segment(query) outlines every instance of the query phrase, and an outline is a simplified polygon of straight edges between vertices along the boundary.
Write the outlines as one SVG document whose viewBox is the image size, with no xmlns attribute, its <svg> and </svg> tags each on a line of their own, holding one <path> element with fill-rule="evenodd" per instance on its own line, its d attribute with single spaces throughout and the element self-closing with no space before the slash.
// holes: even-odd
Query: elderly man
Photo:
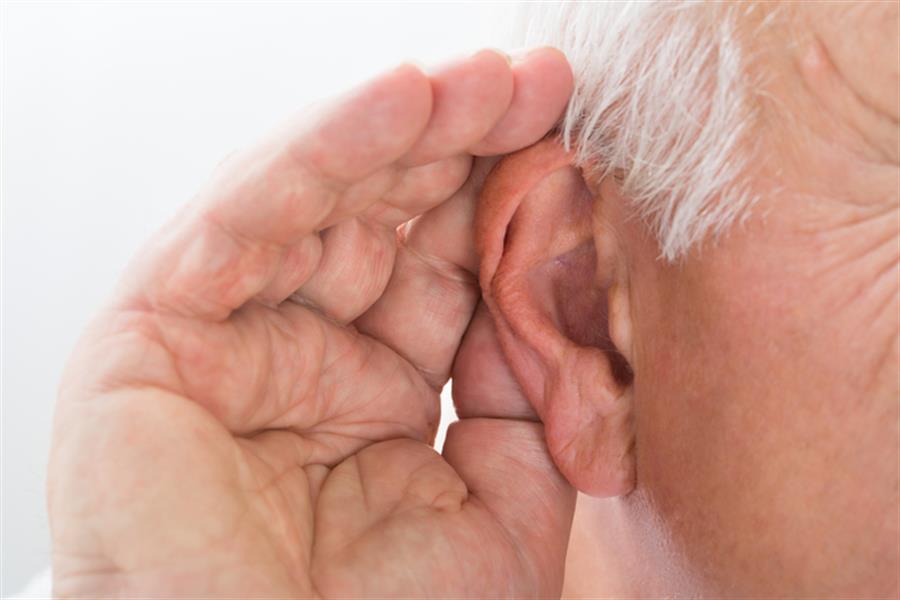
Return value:
<svg viewBox="0 0 900 600">
<path fill-rule="evenodd" d="M 198 196 L 135 260 L 114 297 L 86 333 L 67 370 L 58 408 L 50 474 L 55 590 L 59 596 L 204 597 L 533 597 L 537 596 L 886 597 L 898 595 L 900 376 L 900 93 L 898 5 L 685 5 L 665 3 L 538 6 L 531 13 L 524 42 L 539 49 L 511 57 L 487 50 L 429 73 L 402 65 L 228 160 Z M 439 390 L 452 376 L 458 416 L 440 455 L 429 447 L 437 424 Z"/>
</svg>

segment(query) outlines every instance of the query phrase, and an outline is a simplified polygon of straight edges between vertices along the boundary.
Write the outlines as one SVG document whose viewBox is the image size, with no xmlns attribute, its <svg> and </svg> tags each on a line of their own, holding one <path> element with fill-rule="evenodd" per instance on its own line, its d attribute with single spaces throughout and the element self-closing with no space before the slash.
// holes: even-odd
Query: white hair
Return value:
<svg viewBox="0 0 900 600">
<path fill-rule="evenodd" d="M 564 143 L 575 152 L 577 162 L 602 177 L 613 175 L 636 215 L 644 221 L 656 237 L 662 258 L 673 261 L 707 238 L 722 234 L 755 200 L 745 181 L 753 152 L 747 133 L 755 114 L 745 52 L 740 43 L 737 28 L 740 12 L 751 10 L 750 5 L 715 5 L 686 2 L 633 2 L 528 4 L 521 8 L 517 38 L 524 46 L 551 45 L 565 52 L 575 72 L 576 88 L 559 129 Z"/>
</svg>

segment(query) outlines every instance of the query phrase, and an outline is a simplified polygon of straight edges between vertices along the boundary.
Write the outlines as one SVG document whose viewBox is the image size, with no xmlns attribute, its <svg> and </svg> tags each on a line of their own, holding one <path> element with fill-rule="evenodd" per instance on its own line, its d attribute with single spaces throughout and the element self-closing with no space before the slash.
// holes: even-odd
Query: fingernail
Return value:
<svg viewBox="0 0 900 600">
<path fill-rule="evenodd" d="M 517 48 L 509 50 L 509 54 L 511 58 L 511 63 L 517 63 L 519 62 L 532 51 L 532 49 L 526 48 Z"/>
<path fill-rule="evenodd" d="M 477 56 L 485 52 L 490 52 L 495 54 L 503 58 L 507 63 L 511 65 L 513 61 L 512 57 L 507 53 L 499 49 L 495 48 L 485 48 L 473 54 L 472 57 Z"/>
<path fill-rule="evenodd" d="M 561 51 L 552 46 L 537 46 L 539 47 L 523 48 L 517 49 L 510 52 L 514 64 L 523 62 L 535 54 L 549 50 Z"/>
<path fill-rule="evenodd" d="M 413 59 L 407 59 L 402 62 L 393 68 L 392 71 L 399 71 L 411 67 L 423 72 L 427 71 L 425 65 L 418 61 Z"/>
</svg>

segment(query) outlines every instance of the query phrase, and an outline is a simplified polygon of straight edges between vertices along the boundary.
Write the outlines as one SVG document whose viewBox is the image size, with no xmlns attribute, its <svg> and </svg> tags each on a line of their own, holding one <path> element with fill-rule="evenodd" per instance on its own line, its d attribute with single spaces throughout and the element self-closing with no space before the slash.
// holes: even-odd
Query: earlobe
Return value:
<svg viewBox="0 0 900 600">
<path fill-rule="evenodd" d="M 615 265 L 615 248 L 609 246 L 596 216 L 594 199 L 572 159 L 555 140 L 549 139 L 501 160 L 485 183 L 476 220 L 476 233 L 481 261 L 479 277 L 483 296 L 495 322 L 498 341 L 520 386 L 544 424 L 548 447 L 560 471 L 581 491 L 602 497 L 628 493 L 634 484 L 633 436 L 630 395 L 630 368 L 611 340 L 610 329 L 627 336 L 629 323 L 610 324 L 610 318 L 627 319 L 626 293 Z"/>
</svg>

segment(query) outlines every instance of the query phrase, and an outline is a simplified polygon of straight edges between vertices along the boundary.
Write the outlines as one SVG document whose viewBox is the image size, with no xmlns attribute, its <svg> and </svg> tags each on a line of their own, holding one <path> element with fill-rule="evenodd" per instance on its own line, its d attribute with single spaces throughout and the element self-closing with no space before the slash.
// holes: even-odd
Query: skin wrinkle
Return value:
<svg viewBox="0 0 900 600">
<path fill-rule="evenodd" d="M 397 517 L 398 501 L 388 509 L 379 508 L 378 512 L 382 513 L 373 523 L 369 523 L 367 528 L 361 530 L 358 536 L 350 538 L 339 547 L 331 550 L 332 555 L 347 553 L 363 539 L 370 534 L 372 529 L 383 527 L 391 520 Z M 366 512 L 374 512 L 374 508 L 369 498 L 369 490 L 367 485 L 365 473 L 368 469 L 363 464 L 362 455 L 355 455 L 348 461 L 354 471 Z M 417 471 L 413 470 L 409 475 L 405 483 L 408 487 L 410 478 L 414 477 Z M 415 506 L 407 510 L 417 510 L 420 506 Z M 404 494 L 400 494 L 398 498 L 403 498 Z M 419 466 L 419 470 L 427 466 Z"/>
<path fill-rule="evenodd" d="M 143 377 L 135 378 L 116 374 L 113 379 L 102 379 L 92 385 L 89 389 L 85 390 L 85 394 L 92 394 L 103 396 L 125 389 L 152 388 L 160 389 L 168 393 L 178 394 L 184 389 L 183 380 L 181 390 L 166 385 L 159 381 L 155 382 L 145 381 Z M 160 340 L 155 341 L 138 334 L 147 342 L 139 345 L 144 349 L 138 362 L 143 362 L 149 352 L 148 347 L 156 344 L 165 349 L 165 344 Z M 130 337 L 136 334 L 130 330 L 119 332 L 114 336 L 123 336 Z M 181 379 L 173 362 L 169 360 L 169 365 L 179 379 Z"/>
<path fill-rule="evenodd" d="M 474 275 L 462 267 L 441 258 L 421 252 L 410 244 L 406 236 L 399 235 L 398 239 L 401 249 L 406 251 L 409 257 L 415 260 L 428 271 L 451 283 L 471 288 L 477 286 Z M 447 378 L 447 373 L 440 373 L 426 369 L 415 361 L 413 357 L 409 356 L 393 347 L 388 341 L 384 343 L 396 351 L 416 369 L 421 373 L 426 382 L 436 391 L 440 392 Z"/>
<path fill-rule="evenodd" d="M 263 353 L 264 359 L 255 370 L 255 377 L 251 378 L 257 382 L 250 388 L 256 390 L 259 398 L 268 398 L 275 378 L 268 375 L 272 372 L 272 357 L 274 349 L 272 326 L 277 326 L 268 321 L 264 327 L 265 337 L 267 342 L 266 346 L 267 350 Z M 249 422 L 255 422 L 259 411 L 259 404 L 254 404 L 254 409 L 252 414 L 250 415 Z M 242 335 L 243 343 L 239 346 L 244 347 L 248 346 L 246 334 Z M 236 328 L 237 332 L 241 333 L 241 328 Z M 280 399 L 276 398 L 276 404 Z"/>
<path fill-rule="evenodd" d="M 188 389 L 188 385 L 182 369 L 177 360 L 174 359 L 169 361 L 172 366 L 175 375 L 181 386 L 182 393 Z M 159 336 L 159 341 L 164 349 L 167 349 L 172 356 L 177 356 L 178 353 L 174 351 L 170 344 L 172 342 L 166 337 L 164 328 L 157 327 L 156 331 Z M 204 403 L 197 403 L 202 407 Z M 208 410 L 208 407 L 203 406 Z"/>
<path fill-rule="evenodd" d="M 269 423 L 277 423 L 285 421 L 288 414 L 295 410 L 299 405 L 306 404 L 319 397 L 319 379 L 315 379 L 315 385 L 310 387 L 303 377 L 296 377 L 294 386 L 291 390 L 283 412 L 271 419 Z M 306 333 L 305 343 L 297 347 L 307 348 L 311 345 L 317 351 L 313 353 L 313 359 L 302 361 L 307 367 L 308 371 L 321 374 L 326 372 L 329 367 L 322 367 L 327 351 L 327 337 L 323 330 L 325 326 L 316 320 L 311 320 L 317 327 L 313 330 L 314 334 Z M 270 353 L 274 350 L 272 337 L 269 337 Z M 297 341 L 293 333 L 286 338 Z M 296 387 L 300 387 L 304 390 L 298 394 Z M 309 343 L 311 337 L 316 341 L 313 345 Z M 301 356 L 310 354 L 308 350 L 305 352 L 301 352 Z M 298 306 L 297 310 L 302 311 L 307 309 Z M 292 365 L 296 368 L 297 361 Z"/>
<path fill-rule="evenodd" d="M 871 111 L 882 115 L 890 120 L 888 124 L 900 125 L 900 106 L 897 105 L 898 95 L 896 84 L 900 83 L 900 70 L 895 60 L 890 71 L 873 73 L 858 68 L 860 55 L 853 56 L 852 51 L 861 49 L 865 54 L 873 49 L 881 51 L 880 56 L 863 57 L 872 61 L 892 55 L 892 50 L 899 49 L 896 39 L 892 37 L 892 26 L 896 27 L 900 14 L 891 2 L 872 3 L 842 3 L 829 8 L 834 11 L 834 18 L 814 21 L 809 24 L 816 37 L 830 39 L 833 43 L 829 53 L 842 60 L 832 60 L 835 70 L 846 82 L 848 86 Z M 870 35 L 851 45 L 848 52 L 845 40 L 835 35 L 833 25 L 844 20 L 851 20 L 860 24 Z M 891 81 L 896 86 L 883 85 L 880 89 L 868 88 L 863 84 L 882 80 Z M 890 115 L 888 107 L 893 108 L 897 115 Z M 877 40 L 883 44 L 872 44 L 872 40 Z"/>
<path fill-rule="evenodd" d="M 347 324 L 371 306 L 371 299 L 380 296 L 389 281 L 390 273 L 390 264 L 394 259 L 393 235 L 388 228 L 378 224 L 372 224 L 364 220 L 353 218 L 323 232 L 323 266 L 292 296 L 301 303 L 314 306 L 337 324 Z M 353 262 L 345 259 L 345 255 L 363 252 L 370 256 L 370 269 L 360 270 Z M 357 293 L 348 299 L 344 293 L 342 302 L 341 288 L 355 289 Z M 328 276 L 319 275 L 323 269 L 328 272 Z"/>
<path fill-rule="evenodd" d="M 463 176 L 459 182 L 452 178 L 453 185 L 446 188 L 442 184 L 437 191 L 431 185 L 420 191 L 416 186 L 411 184 L 422 183 L 415 177 L 411 175 L 417 172 L 415 167 L 411 172 L 406 172 L 403 176 L 390 191 L 386 192 L 383 198 L 382 202 L 403 215 L 397 219 L 391 219 L 390 223 L 397 221 L 401 223 L 410 220 L 413 216 L 407 209 L 399 207 L 400 201 L 394 198 L 404 199 L 414 194 L 403 187 L 412 187 L 416 196 L 423 196 L 427 203 L 431 204 L 434 200 L 427 195 L 432 194 L 438 198 L 445 197 L 451 197 L 469 182 L 468 178 L 472 164 L 472 157 L 465 155 L 460 155 L 446 159 L 439 164 L 463 162 L 465 168 L 460 170 Z M 425 165 L 422 169 L 436 170 L 434 165 Z M 443 167 L 440 172 L 452 172 L 451 168 Z"/>
<path fill-rule="evenodd" d="M 404 486 L 404 492 L 400 495 L 400 499 L 411 499 L 420 501 L 413 509 L 417 509 L 421 507 L 419 504 L 423 503 L 430 506 L 434 505 L 435 498 L 428 496 L 422 496 L 420 492 L 412 493 L 412 483 L 416 480 L 416 476 L 433 466 L 429 464 L 422 464 L 409 472 L 406 478 Z M 400 500 L 392 507 L 392 511 L 397 509 L 400 504 Z M 442 493 L 449 494 L 455 490 L 446 490 Z"/>
<path fill-rule="evenodd" d="M 290 426 L 290 430 L 307 437 L 314 434 L 343 437 L 348 437 L 347 431 L 329 431 L 327 427 L 328 422 L 339 421 L 345 425 L 353 425 L 352 421 L 348 420 L 349 412 L 316 417 L 317 424 L 313 430 L 304 427 Z M 360 372 L 365 371 L 373 353 L 377 351 L 375 344 L 379 343 L 361 334 L 356 335 L 361 338 L 365 338 L 367 342 L 363 345 L 367 350 L 366 357 L 359 363 L 358 368 Z M 336 363 L 347 361 L 349 353 L 356 351 L 354 346 L 349 346 L 347 354 L 337 357 L 327 366 L 319 370 L 321 380 L 329 380 L 328 374 Z M 393 381 L 397 379 L 395 375 L 386 376 L 383 389 L 369 398 L 369 402 L 376 402 L 384 396 Z M 310 391 L 305 395 L 307 405 L 311 398 L 316 398 L 315 405 L 324 407 L 333 404 L 323 400 L 320 395 L 321 391 Z M 299 403 L 304 403 L 302 401 L 288 403 L 283 416 L 271 422 L 283 421 L 285 416 L 296 408 Z M 395 374 L 404 368 L 398 360 L 395 365 Z M 391 425 L 403 425 L 399 422 L 385 420 L 382 424 Z M 369 439 L 364 436 L 349 436 L 362 440 Z M 341 384 L 339 380 L 331 385 Z M 327 354 L 327 349 L 321 355 Z"/>
<path fill-rule="evenodd" d="M 278 503 L 270 500 L 268 496 L 262 494 L 267 488 L 274 494 L 278 495 L 282 502 L 280 504 L 285 506 L 289 505 L 288 499 L 278 487 L 278 483 L 291 474 L 297 474 L 297 467 L 284 469 L 281 473 L 277 474 L 263 487 L 257 490 L 257 494 L 261 496 L 264 502 L 266 502 L 271 511 Z M 303 539 L 298 525 L 289 519 L 282 520 L 283 526 L 281 532 L 288 531 L 289 535 L 292 539 Z M 296 556 L 292 556 L 290 562 L 286 559 L 281 561 L 285 569 L 290 573 L 296 573 L 295 565 L 301 562 Z M 272 533 L 273 541 L 277 541 L 277 537 Z M 301 584 L 301 579 L 295 579 L 296 583 Z M 288 555 L 291 555 L 290 549 L 288 546 Z"/>
<path fill-rule="evenodd" d="M 376 350 L 375 343 L 369 338 L 360 334 L 355 334 L 359 337 L 366 337 L 366 341 L 361 346 L 365 353 L 361 359 L 353 361 L 355 365 L 355 373 L 351 375 L 339 374 L 333 382 L 329 375 L 331 369 L 325 369 L 320 379 L 327 381 L 329 390 L 332 390 L 340 384 L 349 381 L 355 374 L 358 378 L 359 373 L 365 372 Z M 377 399 L 383 395 L 402 366 L 397 361 L 390 376 L 384 378 L 385 382 L 372 399 Z M 345 413 L 331 413 L 316 420 L 320 424 L 326 424 L 332 420 L 338 420 L 353 410 L 352 406 L 347 408 Z M 358 346 L 349 346 L 348 354 L 358 352 Z M 328 406 L 334 403 L 320 403 L 321 406 Z M 332 366 L 338 362 L 334 361 Z"/>
<path fill-rule="evenodd" d="M 204 311 L 219 315 L 215 320 L 221 322 L 236 308 L 235 303 L 227 300 L 230 296 L 229 291 L 237 289 L 242 291 L 246 288 L 253 289 L 260 287 L 260 282 L 269 280 L 275 274 L 275 266 L 273 258 L 282 254 L 285 248 L 281 245 L 269 242 L 260 247 L 259 241 L 250 241 L 237 233 L 229 230 L 227 226 L 220 222 L 211 214 L 207 214 L 202 218 L 212 231 L 220 233 L 231 246 L 223 255 L 231 255 L 226 263 L 219 269 L 226 274 L 240 272 L 231 261 L 244 261 L 248 256 L 253 258 L 254 263 L 259 262 L 259 272 L 244 272 L 242 276 L 223 288 L 218 295 L 225 299 L 223 303 L 218 306 L 218 310 L 208 308 Z M 192 300 L 198 304 L 208 303 L 210 301 L 197 295 Z M 175 277 L 184 270 L 180 265 L 174 269 Z M 182 261 L 192 258 L 190 251 L 182 257 Z M 184 301 L 177 301 L 172 304 L 176 306 Z M 205 234 L 198 241 L 205 242 Z"/>
<path fill-rule="evenodd" d="M 868 146 L 885 164 L 900 165 L 900 153 L 896 152 L 892 155 L 872 139 L 873 132 L 860 129 L 858 121 L 868 116 L 866 115 L 850 118 L 845 114 L 838 113 L 829 101 L 834 99 L 825 97 L 819 88 L 827 86 L 830 81 L 822 81 L 818 86 L 816 80 L 824 77 L 834 81 L 846 96 L 877 118 L 890 124 L 898 125 L 896 120 L 871 106 L 849 83 L 846 78 L 836 67 L 823 41 L 814 34 L 812 39 L 804 53 L 798 56 L 795 68 L 801 75 L 801 79 L 811 94 L 820 100 L 821 107 L 844 125 L 855 131 Z M 826 137 L 822 142 L 830 142 Z"/>
<path fill-rule="evenodd" d="M 317 436 L 331 438 L 345 438 L 359 440 L 366 442 L 374 442 L 373 436 L 362 434 L 355 434 L 344 431 L 338 431 L 325 429 L 317 427 L 315 431 L 301 431 L 309 440 L 323 446 L 321 441 L 315 439 Z M 401 421 L 382 420 L 374 425 L 389 425 L 391 429 L 396 431 L 395 435 L 387 439 L 417 439 L 422 442 L 421 437 L 416 430 L 414 430 Z M 314 463 L 332 467 L 334 466 L 333 461 L 326 462 L 317 458 L 313 452 L 313 456 L 310 460 Z M 356 423 L 349 421 L 341 424 L 350 426 L 357 425 L 369 424 L 369 422 L 361 422 Z M 333 447 L 333 453 L 338 454 L 337 448 Z M 296 429 L 289 430 L 294 433 L 299 433 Z M 407 432 L 402 430 L 407 428 Z"/>
<path fill-rule="evenodd" d="M 515 555 L 518 562 L 523 565 L 528 565 L 519 546 L 516 542 L 514 536 L 507 526 L 504 525 L 499 531 L 503 534 L 506 545 Z M 494 516 L 495 519 L 499 519 L 499 517 L 489 503 L 484 503 L 477 492 L 470 489 L 468 495 L 466 502 Z M 529 574 L 537 572 L 530 568 L 524 568 L 523 572 Z M 512 578 L 509 578 L 509 585 L 513 584 Z"/>
</svg>

